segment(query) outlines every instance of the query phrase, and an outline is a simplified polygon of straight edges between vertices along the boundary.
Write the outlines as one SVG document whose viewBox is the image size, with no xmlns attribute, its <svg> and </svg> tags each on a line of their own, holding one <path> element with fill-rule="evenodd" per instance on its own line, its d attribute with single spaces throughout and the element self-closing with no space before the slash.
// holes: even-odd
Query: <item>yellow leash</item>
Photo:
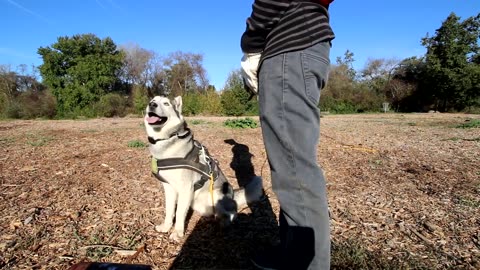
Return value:
<svg viewBox="0 0 480 270">
<path fill-rule="evenodd" d="M 366 152 L 373 153 L 379 152 L 375 149 L 363 147 L 358 147 L 347 145 L 342 145 L 346 148 L 348 148 L 354 150 Z"/>
<path fill-rule="evenodd" d="M 211 196 L 212 206 L 215 214 L 214 194 L 213 192 L 214 188 L 214 180 L 213 173 L 210 174 L 209 187 L 209 191 Z"/>
</svg>

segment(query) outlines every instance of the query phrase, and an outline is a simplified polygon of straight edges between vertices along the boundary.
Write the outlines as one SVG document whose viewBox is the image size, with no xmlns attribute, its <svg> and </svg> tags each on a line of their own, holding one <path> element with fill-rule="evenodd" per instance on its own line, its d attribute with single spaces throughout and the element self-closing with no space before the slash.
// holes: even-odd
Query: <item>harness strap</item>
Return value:
<svg viewBox="0 0 480 270">
<path fill-rule="evenodd" d="M 199 162 L 199 154 L 200 146 L 195 145 L 189 153 L 183 158 L 173 158 L 158 160 L 152 157 L 152 173 L 156 178 L 162 182 L 168 183 L 167 180 L 160 176 L 159 172 L 160 170 L 181 169 L 189 169 L 201 174 L 201 178 L 194 183 L 194 191 L 195 191 L 203 187 L 206 182 L 213 176 L 213 180 L 217 179 L 218 173 L 213 169 L 215 165 L 212 159 L 208 160 L 210 164 L 204 164 Z"/>
<path fill-rule="evenodd" d="M 189 169 L 206 176 L 209 177 L 208 171 L 209 171 L 208 165 L 202 164 L 191 160 L 187 160 L 182 158 L 169 158 L 171 159 L 157 160 L 156 161 L 157 169 L 158 171 L 162 170 L 177 169 Z"/>
<path fill-rule="evenodd" d="M 150 144 L 156 144 L 156 142 L 167 140 L 171 138 L 176 136 L 177 137 L 180 139 L 184 139 L 185 138 L 191 134 L 191 130 L 185 127 L 186 133 L 181 135 L 180 134 L 179 132 L 172 133 L 168 138 L 160 139 L 154 139 L 153 137 L 149 136 L 147 138 Z"/>
<path fill-rule="evenodd" d="M 210 176 L 206 177 L 208 176 L 202 175 L 199 181 L 195 182 L 194 185 L 194 191 L 195 191 L 201 188 L 205 185 L 206 182 L 210 180 Z"/>
</svg>

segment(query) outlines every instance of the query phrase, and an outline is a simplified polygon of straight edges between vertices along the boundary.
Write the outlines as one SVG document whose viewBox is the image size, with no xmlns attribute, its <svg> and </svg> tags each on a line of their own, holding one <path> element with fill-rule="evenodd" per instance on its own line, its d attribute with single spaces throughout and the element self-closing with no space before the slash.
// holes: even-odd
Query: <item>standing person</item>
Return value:
<svg viewBox="0 0 480 270">
<path fill-rule="evenodd" d="M 330 61 L 329 57 L 331 44 L 334 34 L 330 26 L 328 7 L 333 0 L 255 0 L 252 8 L 252 12 L 246 23 L 247 27 L 241 38 L 241 47 L 244 54 L 241 63 L 245 86 L 259 95 L 260 119 L 264 143 L 271 171 L 272 187 L 280 204 L 280 245 L 251 259 L 255 266 L 262 269 L 330 269 L 330 230 L 325 178 L 317 160 L 317 149 L 320 130 L 320 116 L 318 107 L 321 89 L 325 86 L 328 77 Z"/>
</svg>

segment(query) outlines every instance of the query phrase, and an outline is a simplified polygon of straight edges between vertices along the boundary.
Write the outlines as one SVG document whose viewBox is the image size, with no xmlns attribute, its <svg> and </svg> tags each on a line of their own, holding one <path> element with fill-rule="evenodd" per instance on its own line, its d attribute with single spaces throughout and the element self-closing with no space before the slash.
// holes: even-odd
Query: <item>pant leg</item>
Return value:
<svg viewBox="0 0 480 270">
<path fill-rule="evenodd" d="M 287 53 L 272 57 L 264 60 L 259 71 L 259 95 L 260 117 L 263 137 L 271 171 L 272 187 L 280 203 L 281 211 L 280 223 L 281 243 L 285 249 L 287 260 L 298 269 L 330 269 L 330 232 L 326 185 L 323 173 L 317 162 L 317 155 L 320 127 L 320 118 L 318 106 L 320 95 L 320 89 L 324 87 L 328 77 L 330 44 L 326 42 L 317 44 L 305 50 Z"/>
</svg>

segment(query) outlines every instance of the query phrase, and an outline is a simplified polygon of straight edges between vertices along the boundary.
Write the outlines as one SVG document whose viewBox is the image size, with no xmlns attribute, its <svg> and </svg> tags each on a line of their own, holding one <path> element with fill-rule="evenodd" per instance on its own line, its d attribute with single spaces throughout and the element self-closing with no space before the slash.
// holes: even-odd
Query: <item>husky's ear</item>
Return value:
<svg viewBox="0 0 480 270">
<path fill-rule="evenodd" d="M 180 115 L 182 111 L 182 97 L 180 96 L 178 96 L 174 98 L 173 103 L 175 109 Z"/>
</svg>

